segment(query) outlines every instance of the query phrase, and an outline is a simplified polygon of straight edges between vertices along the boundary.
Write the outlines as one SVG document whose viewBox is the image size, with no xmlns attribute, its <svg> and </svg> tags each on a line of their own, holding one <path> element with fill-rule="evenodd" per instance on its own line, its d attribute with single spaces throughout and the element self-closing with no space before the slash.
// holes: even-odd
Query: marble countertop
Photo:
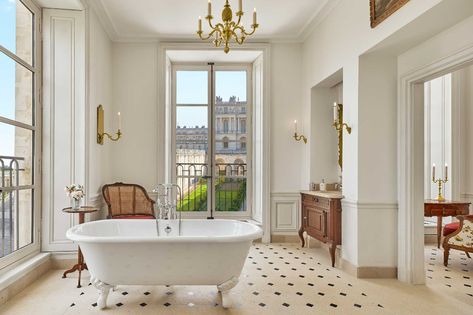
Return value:
<svg viewBox="0 0 473 315">
<path fill-rule="evenodd" d="M 342 192 L 340 191 L 323 191 L 325 192 L 319 191 L 301 191 L 301 193 L 311 195 L 320 197 L 325 198 L 329 198 L 342 199 L 343 197 Z"/>
</svg>

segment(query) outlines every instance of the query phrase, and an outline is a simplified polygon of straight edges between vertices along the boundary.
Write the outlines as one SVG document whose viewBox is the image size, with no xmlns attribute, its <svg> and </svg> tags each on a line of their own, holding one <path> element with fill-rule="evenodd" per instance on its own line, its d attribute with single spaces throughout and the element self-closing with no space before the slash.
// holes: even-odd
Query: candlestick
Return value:
<svg viewBox="0 0 473 315">
<path fill-rule="evenodd" d="M 338 106 L 337 102 L 334 102 L 333 113 L 334 120 L 335 122 L 338 121 Z"/>
<path fill-rule="evenodd" d="M 211 0 L 208 0 L 208 16 L 211 16 Z"/>
<path fill-rule="evenodd" d="M 121 122 L 122 124 L 121 118 L 121 114 L 119 111 L 117 115 L 118 115 L 118 130 L 121 130 Z"/>
<path fill-rule="evenodd" d="M 202 31 L 202 20 L 201 16 L 199 16 L 198 23 L 198 28 L 199 32 Z"/>
<path fill-rule="evenodd" d="M 257 23 L 257 15 L 256 8 L 254 8 L 253 17 L 253 24 L 256 25 Z"/>
</svg>

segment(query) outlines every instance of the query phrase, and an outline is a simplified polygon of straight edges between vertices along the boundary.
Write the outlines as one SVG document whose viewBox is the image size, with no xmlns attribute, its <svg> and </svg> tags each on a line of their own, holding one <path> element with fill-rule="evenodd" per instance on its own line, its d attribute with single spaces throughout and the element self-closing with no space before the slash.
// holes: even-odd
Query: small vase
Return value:
<svg viewBox="0 0 473 315">
<path fill-rule="evenodd" d="M 80 199 L 76 199 L 72 198 L 71 201 L 71 208 L 74 210 L 79 210 L 80 208 Z"/>
</svg>

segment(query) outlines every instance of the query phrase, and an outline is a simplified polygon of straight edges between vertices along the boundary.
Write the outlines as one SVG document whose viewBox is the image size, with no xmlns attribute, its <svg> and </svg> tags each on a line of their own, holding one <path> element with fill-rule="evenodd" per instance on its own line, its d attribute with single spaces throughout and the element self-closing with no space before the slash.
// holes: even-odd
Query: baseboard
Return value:
<svg viewBox="0 0 473 315">
<path fill-rule="evenodd" d="M 300 239 L 298 235 L 290 235 L 276 234 L 272 234 L 271 237 L 271 243 L 300 243 Z"/>
<path fill-rule="evenodd" d="M 40 253 L 3 275 L 0 279 L 0 305 L 4 304 L 7 301 L 30 285 L 36 280 L 51 269 L 51 261 L 49 253 Z"/>
<path fill-rule="evenodd" d="M 75 264 L 77 263 L 77 252 L 55 252 L 51 254 L 51 269 L 56 270 L 61 269 L 66 270 L 70 268 Z"/>
<path fill-rule="evenodd" d="M 346 260 L 342 259 L 340 266 L 344 271 L 358 278 L 363 279 L 397 279 L 397 267 L 385 267 L 367 266 L 359 267 L 354 265 Z"/>
<path fill-rule="evenodd" d="M 424 234 L 424 244 L 435 244 L 436 246 L 437 242 L 437 235 L 429 234 Z"/>
</svg>

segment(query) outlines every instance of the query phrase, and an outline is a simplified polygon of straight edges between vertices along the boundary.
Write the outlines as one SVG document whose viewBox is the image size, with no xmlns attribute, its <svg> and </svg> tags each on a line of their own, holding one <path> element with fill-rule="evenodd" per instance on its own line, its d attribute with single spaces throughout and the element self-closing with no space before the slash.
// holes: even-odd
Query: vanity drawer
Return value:
<svg viewBox="0 0 473 315">
<path fill-rule="evenodd" d="M 316 207 L 327 209 L 329 209 L 330 205 L 330 203 L 329 199 L 311 195 L 307 194 L 302 194 L 302 200 L 303 204 L 305 204 Z"/>
</svg>

